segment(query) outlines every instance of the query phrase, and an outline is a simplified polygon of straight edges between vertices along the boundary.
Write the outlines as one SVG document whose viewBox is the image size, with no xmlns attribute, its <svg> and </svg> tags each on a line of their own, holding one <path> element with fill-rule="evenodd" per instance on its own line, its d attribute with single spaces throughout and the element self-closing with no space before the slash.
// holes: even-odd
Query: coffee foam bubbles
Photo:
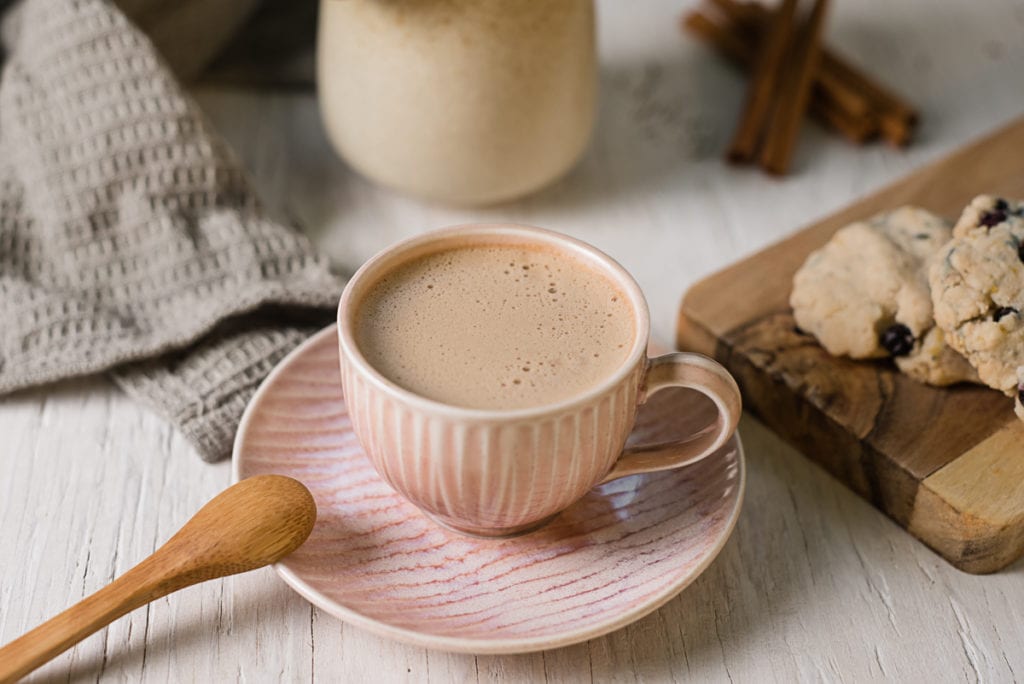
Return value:
<svg viewBox="0 0 1024 684">
<path fill-rule="evenodd" d="M 631 303 L 612 280 L 572 258 L 553 251 L 512 245 L 453 248 L 409 261 L 375 284 L 360 303 L 355 315 L 356 344 L 369 363 L 392 382 L 419 395 L 456 406 L 486 409 L 516 409 L 555 403 L 587 391 L 614 373 L 626 360 L 636 333 Z"/>
</svg>

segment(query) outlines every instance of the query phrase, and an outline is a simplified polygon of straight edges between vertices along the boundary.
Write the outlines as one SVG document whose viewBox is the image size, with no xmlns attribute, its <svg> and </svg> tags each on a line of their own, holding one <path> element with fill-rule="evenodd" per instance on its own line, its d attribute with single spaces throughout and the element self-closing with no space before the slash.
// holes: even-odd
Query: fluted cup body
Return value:
<svg viewBox="0 0 1024 684">
<path fill-rule="evenodd" d="M 390 247 L 368 261 L 351 279 L 339 303 L 338 319 L 341 378 L 346 405 L 357 437 L 379 475 L 394 489 L 436 521 L 459 532 L 485 536 L 513 535 L 537 527 L 576 501 L 600 482 L 639 473 L 681 467 L 710 455 L 730 438 L 740 414 L 740 394 L 731 376 L 714 361 L 698 355 L 676 353 L 648 360 L 649 315 L 647 305 L 637 283 L 619 264 L 595 248 L 567 236 L 537 228 L 505 224 L 473 224 L 427 233 Z M 392 382 L 370 364 L 356 342 L 355 323 L 360 303 L 376 283 L 413 259 L 451 249 L 499 244 L 554 250 L 610 279 L 629 302 L 634 334 L 623 361 L 592 386 L 555 402 L 515 409 L 478 409 L 450 405 L 421 396 Z M 649 393 L 668 387 L 687 387 L 705 393 L 718 408 L 718 423 L 673 444 L 624 449 L 639 407 Z"/>
</svg>

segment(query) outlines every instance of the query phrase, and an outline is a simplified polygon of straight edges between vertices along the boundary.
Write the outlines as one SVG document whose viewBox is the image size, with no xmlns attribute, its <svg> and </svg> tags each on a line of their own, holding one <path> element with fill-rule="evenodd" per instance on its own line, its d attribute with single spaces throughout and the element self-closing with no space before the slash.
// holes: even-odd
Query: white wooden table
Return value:
<svg viewBox="0 0 1024 684">
<path fill-rule="evenodd" d="M 1024 563 L 984 578 L 958 572 L 749 417 L 742 423 L 750 470 L 746 504 L 737 530 L 717 561 L 697 582 L 658 612 L 609 636 L 562 650 L 521 656 L 477 657 L 426 651 L 377 638 L 315 610 L 267 569 L 192 588 L 132 613 L 43 668 L 36 676 L 44 680 L 169 681 L 523 681 L 822 680 L 1007 681 L 1024 678 Z M 346 169 L 326 144 L 313 94 L 201 91 L 198 98 L 244 159 L 271 207 L 302 226 L 340 263 L 351 270 L 382 246 L 422 230 L 470 220 L 509 220 L 541 225 L 582 237 L 612 254 L 635 274 L 649 297 L 656 335 L 670 342 L 678 299 L 690 283 L 1024 111 L 1024 1 L 843 0 L 830 19 L 829 39 L 919 104 L 925 116 L 917 143 L 904 153 L 879 146 L 855 149 L 811 126 L 802 138 L 794 175 L 781 181 L 719 162 L 743 97 L 743 78 L 707 50 L 676 31 L 682 0 L 646 0 L 641 4 L 606 0 L 601 6 L 602 94 L 598 133 L 584 162 L 558 186 L 510 206 L 468 212 L 428 206 L 371 185 Z M 72 382 L 0 400 L 0 642 L 5 642 L 106 583 L 149 553 L 230 480 L 228 464 L 204 465 L 171 428 L 100 380 Z"/>
</svg>

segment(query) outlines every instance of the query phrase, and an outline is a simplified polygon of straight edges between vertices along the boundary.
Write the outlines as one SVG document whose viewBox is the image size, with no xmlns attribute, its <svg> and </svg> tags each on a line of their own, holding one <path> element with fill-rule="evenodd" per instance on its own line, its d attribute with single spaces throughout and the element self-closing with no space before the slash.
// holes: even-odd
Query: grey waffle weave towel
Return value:
<svg viewBox="0 0 1024 684">
<path fill-rule="evenodd" d="M 273 364 L 317 327 L 331 321 L 342 284 L 302 235 L 269 219 L 261 209 L 237 161 L 181 88 L 150 42 L 116 7 L 102 0 L 24 0 L 3 16 L 3 64 L 0 76 L 0 394 L 69 377 L 108 372 L 121 387 L 175 423 L 208 461 L 226 457 L 244 405 Z"/>
</svg>

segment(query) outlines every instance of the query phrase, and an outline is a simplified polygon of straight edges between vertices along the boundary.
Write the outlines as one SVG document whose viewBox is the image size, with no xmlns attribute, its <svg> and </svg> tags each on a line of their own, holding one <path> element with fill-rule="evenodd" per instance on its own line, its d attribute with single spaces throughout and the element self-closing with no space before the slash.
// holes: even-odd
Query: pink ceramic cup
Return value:
<svg viewBox="0 0 1024 684">
<path fill-rule="evenodd" d="M 639 286 L 619 264 L 592 246 L 561 234 L 536 228 L 504 224 L 477 224 L 444 229 L 400 242 L 370 259 L 351 279 L 342 295 L 338 313 L 341 377 L 346 404 L 356 434 L 380 477 L 434 520 L 456 531 L 479 536 L 502 536 L 526 532 L 543 524 L 598 484 L 633 474 L 683 467 L 710 455 L 725 443 L 734 431 L 741 412 L 741 398 L 735 381 L 721 365 L 702 355 L 678 352 L 648 359 L 649 311 Z M 353 319 L 359 302 L 378 280 L 412 258 L 457 247 L 499 243 L 553 247 L 614 280 L 629 297 L 635 318 L 635 335 L 626 362 L 595 387 L 565 401 L 518 410 L 479 410 L 448 405 L 414 394 L 387 379 L 369 364 L 355 343 Z M 718 408 L 716 423 L 678 442 L 623 450 L 640 404 L 653 393 L 668 387 L 687 387 L 707 395 Z"/>
</svg>

